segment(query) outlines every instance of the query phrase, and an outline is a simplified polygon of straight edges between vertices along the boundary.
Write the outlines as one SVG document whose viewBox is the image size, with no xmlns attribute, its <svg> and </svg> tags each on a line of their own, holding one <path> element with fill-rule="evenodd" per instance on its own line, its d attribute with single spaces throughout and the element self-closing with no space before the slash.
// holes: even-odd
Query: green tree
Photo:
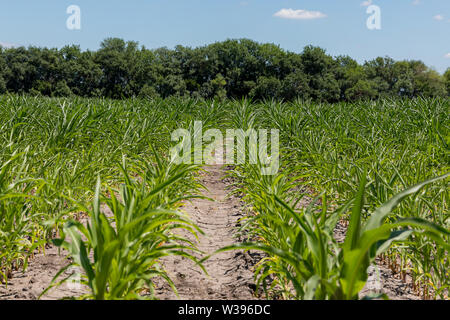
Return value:
<svg viewBox="0 0 450 320">
<path fill-rule="evenodd" d="M 271 43 L 262 44 L 248 39 L 232 39 L 196 48 L 177 46 L 173 49 L 163 48 L 151 50 L 139 46 L 137 42 L 114 38 L 107 38 L 102 42 L 99 51 L 82 51 L 79 46 L 68 46 L 58 49 L 28 47 L 0 49 L 0 93 L 10 92 L 57 96 L 76 95 L 90 97 L 107 97 L 119 99 L 136 96 L 147 97 L 191 96 L 207 98 L 241 98 L 250 95 L 258 99 L 275 98 L 290 100 L 297 98 L 310 98 L 317 101 L 335 102 L 345 100 L 372 99 L 387 97 L 444 96 L 449 94 L 449 70 L 442 76 L 419 61 L 395 61 L 388 57 L 378 57 L 361 65 L 349 56 L 331 57 L 322 47 L 306 46 L 301 54 L 286 51 Z"/>
<path fill-rule="evenodd" d="M 294 72 L 290 74 L 282 81 L 281 86 L 281 97 L 287 100 L 292 100 L 299 97 L 307 99 L 310 95 L 310 91 L 308 82 L 308 78 L 303 72 L 299 71 L 300 72 Z"/>
<path fill-rule="evenodd" d="M 302 62 L 304 71 L 308 77 L 311 97 L 316 100 L 321 100 L 333 102 L 339 100 L 340 96 L 340 89 L 338 81 L 336 80 L 335 73 L 338 66 L 331 56 L 327 55 L 325 51 L 318 47 L 306 46 L 302 54 Z"/>
<path fill-rule="evenodd" d="M 216 77 L 216 78 L 207 82 L 202 85 L 200 92 L 201 96 L 208 99 L 209 98 L 213 98 L 215 97 L 222 100 L 226 98 L 227 94 L 226 90 L 225 88 L 227 83 L 224 77 L 219 73 Z"/>
<path fill-rule="evenodd" d="M 52 94 L 53 89 L 52 85 L 49 81 L 41 80 L 37 80 L 33 82 L 33 86 L 30 91 L 34 96 L 35 94 L 42 95 L 51 96 Z"/>
<path fill-rule="evenodd" d="M 433 97 L 446 96 L 446 90 L 445 83 L 443 77 L 436 71 L 431 69 L 427 69 L 426 71 L 417 75 L 414 80 L 415 94 L 416 96 Z"/>
<path fill-rule="evenodd" d="M 394 95 L 402 97 L 412 97 L 414 93 L 414 75 L 412 70 L 411 65 L 408 61 L 399 61 L 394 63 L 393 70 L 394 77 L 395 82 L 392 89 Z"/>
<path fill-rule="evenodd" d="M 60 80 L 56 85 L 53 91 L 53 96 L 60 97 L 67 97 L 72 95 L 73 94 L 71 90 L 68 86 L 65 80 Z"/>
<path fill-rule="evenodd" d="M 155 88 L 147 84 L 145 84 L 140 91 L 138 96 L 141 98 L 147 99 L 151 99 L 158 98 L 159 96 L 159 95 Z"/>
<path fill-rule="evenodd" d="M 444 74 L 444 77 L 443 75 L 445 86 L 446 86 L 447 96 L 450 96 L 450 68 L 448 68 Z"/>
<path fill-rule="evenodd" d="M 164 98 L 171 96 L 183 96 L 187 94 L 186 85 L 185 81 L 184 80 L 181 75 L 167 75 L 169 76 L 165 77 L 160 81 L 159 86 L 159 91 L 160 95 Z"/>
<path fill-rule="evenodd" d="M 394 87 L 397 80 L 397 77 L 395 73 L 395 62 L 392 58 L 386 57 L 377 57 L 376 59 L 369 61 L 364 64 L 364 67 L 367 79 L 372 83 L 374 87 L 377 92 L 379 97 L 386 97 L 391 96 L 396 94 Z"/>
<path fill-rule="evenodd" d="M 32 88 L 35 77 L 36 70 L 34 66 L 30 62 L 30 57 L 29 53 L 27 49 L 23 47 L 17 48 L 11 48 L 7 49 L 3 52 L 3 56 L 8 69 L 8 72 L 4 75 L 7 88 L 9 91 L 19 93 L 28 92 Z"/>
<path fill-rule="evenodd" d="M 354 94 L 352 89 L 358 85 L 359 88 L 356 88 L 355 91 L 358 92 L 358 96 L 362 93 L 361 89 L 361 85 L 363 85 L 363 81 L 367 80 L 367 78 L 363 67 L 358 64 L 357 61 L 348 56 L 340 56 L 336 58 L 337 66 L 335 72 L 335 76 L 338 82 L 340 89 L 340 98 L 350 100 L 354 99 Z"/>
<path fill-rule="evenodd" d="M 62 64 L 61 71 L 62 77 L 72 92 L 76 95 L 89 97 L 98 95 L 99 90 L 101 92 L 102 71 L 99 65 L 94 62 L 94 53 L 90 51 L 82 52 L 79 46 L 66 46 L 61 49 L 60 53 L 62 56 Z"/>
<path fill-rule="evenodd" d="M 7 66 L 3 57 L 3 49 L 0 45 L 0 94 L 2 94 L 6 92 L 7 91 L 5 78 L 7 71 Z"/>
<path fill-rule="evenodd" d="M 358 81 L 355 85 L 351 87 L 346 90 L 345 95 L 346 99 L 351 101 L 358 100 L 362 100 L 375 98 L 377 96 L 377 92 L 374 88 L 372 83 L 370 81 L 366 80 L 358 80 Z"/>
<path fill-rule="evenodd" d="M 100 48 L 94 56 L 94 60 L 100 67 L 102 71 L 102 77 L 99 85 L 104 89 L 104 94 L 109 97 L 118 98 L 129 97 L 133 95 L 132 86 L 133 86 L 132 81 L 136 66 L 136 60 L 138 48 L 138 43 L 131 41 L 125 42 L 124 40 L 116 38 L 108 38 L 102 42 Z"/>
<path fill-rule="evenodd" d="M 280 97 L 281 87 L 281 82 L 277 78 L 273 77 L 265 77 L 263 76 L 258 78 L 256 85 L 251 91 L 250 94 L 251 97 L 257 99 L 270 99 L 274 98 L 276 99 Z"/>
</svg>

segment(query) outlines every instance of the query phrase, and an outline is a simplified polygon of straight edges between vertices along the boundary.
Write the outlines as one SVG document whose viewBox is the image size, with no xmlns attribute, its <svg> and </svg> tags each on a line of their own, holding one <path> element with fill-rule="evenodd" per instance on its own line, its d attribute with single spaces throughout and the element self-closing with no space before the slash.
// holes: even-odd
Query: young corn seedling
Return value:
<svg viewBox="0 0 450 320">
<path fill-rule="evenodd" d="M 66 249 L 73 261 L 56 275 L 51 286 L 43 292 L 41 296 L 54 285 L 59 285 L 69 280 L 72 276 L 67 277 L 56 283 L 57 278 L 71 266 L 81 267 L 83 271 L 81 283 L 89 287 L 90 293 L 80 298 L 101 300 L 154 298 L 154 278 L 159 277 L 165 279 L 176 293 L 173 283 L 160 264 L 160 259 L 168 255 L 179 255 L 198 263 L 198 260 L 190 253 L 198 251 L 192 242 L 176 233 L 176 229 L 183 229 L 195 235 L 201 231 L 183 215 L 170 209 L 175 203 L 165 202 L 168 191 L 172 187 L 183 183 L 183 179 L 194 167 L 178 167 L 175 171 L 163 170 L 158 171 L 164 176 L 153 177 L 154 181 L 148 181 L 148 176 L 141 182 L 132 179 L 123 165 L 124 181 L 119 191 L 108 188 L 110 197 L 101 196 L 101 185 L 98 181 L 91 210 L 80 204 L 80 208 L 89 213 L 90 219 L 86 226 L 76 221 L 69 221 L 64 228 L 64 234 L 69 236 L 70 240 L 62 238 L 53 242 Z M 101 203 L 105 203 L 114 215 L 109 219 L 102 209 Z M 171 176 L 166 176 L 164 172 L 171 172 Z"/>
<path fill-rule="evenodd" d="M 35 211 L 38 203 L 38 198 L 32 194 L 41 187 L 44 182 L 33 179 L 23 177 L 26 167 L 26 158 L 25 153 L 13 153 L 9 160 L 0 164 L 0 281 L 8 285 L 8 280 L 12 275 L 12 271 L 21 268 L 25 270 L 27 267 L 29 257 L 34 253 L 34 250 L 44 244 L 40 220 L 41 214 Z M 23 159 L 22 165 L 18 167 L 13 165 L 22 157 Z"/>
<path fill-rule="evenodd" d="M 257 272 L 262 271 L 262 279 L 273 273 L 290 283 L 296 299 L 358 299 L 358 294 L 367 282 L 367 269 L 374 261 L 376 257 L 386 251 L 395 242 L 407 240 L 412 234 L 429 236 L 439 245 L 448 250 L 450 246 L 448 242 L 449 230 L 421 218 L 414 217 L 398 219 L 392 223 L 385 220 L 403 200 L 431 183 L 448 178 L 448 174 L 424 182 L 403 191 L 392 198 L 374 211 L 366 222 L 363 222 L 364 197 L 366 185 L 365 175 L 362 176 L 359 191 L 355 199 L 333 214 L 327 215 L 325 206 L 319 215 L 310 209 L 300 213 L 284 201 L 275 193 L 262 193 L 260 198 L 266 198 L 264 221 L 273 222 L 269 224 L 258 221 L 256 233 L 261 236 L 261 241 L 226 247 L 217 252 L 239 249 L 258 250 L 266 252 L 272 258 L 265 268 L 258 268 Z M 353 206 L 345 242 L 338 247 L 333 243 L 332 234 L 339 217 L 348 208 L 351 202 Z M 255 220 L 261 220 L 261 212 Z M 258 202 L 259 198 L 251 200 Z M 273 235 L 280 237 L 277 240 Z"/>
</svg>

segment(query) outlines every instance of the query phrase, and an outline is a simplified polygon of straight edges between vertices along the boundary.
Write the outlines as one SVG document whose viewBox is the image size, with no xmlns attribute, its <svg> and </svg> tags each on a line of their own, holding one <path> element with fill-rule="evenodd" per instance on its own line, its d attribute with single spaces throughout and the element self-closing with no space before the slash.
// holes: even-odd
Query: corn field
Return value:
<svg viewBox="0 0 450 320">
<path fill-rule="evenodd" d="M 204 187 L 198 178 L 204 166 L 174 163 L 170 159 L 171 133 L 179 128 L 193 129 L 195 121 L 203 121 L 203 131 L 212 128 L 279 129 L 281 170 L 274 176 L 262 176 L 259 164 L 244 163 L 230 167 L 228 173 L 233 181 L 232 193 L 238 194 L 248 206 L 239 231 L 246 235 L 247 241 L 223 248 L 217 252 L 241 249 L 264 252 L 264 256 L 254 268 L 255 282 L 267 299 L 357 299 L 367 280 L 367 268 L 376 262 L 385 264 L 403 279 L 410 278 L 417 295 L 425 299 L 448 299 L 450 283 L 448 253 L 450 246 L 449 179 L 450 112 L 448 99 L 383 100 L 372 102 L 325 104 L 303 101 L 254 103 L 248 100 L 230 101 L 199 101 L 185 98 L 116 100 L 77 98 L 37 98 L 6 95 L 0 98 L 0 286 L 7 286 L 15 270 L 26 272 L 36 254 L 44 252 L 48 245 L 58 246 L 70 259 L 68 265 L 60 271 L 42 294 L 71 279 L 61 276 L 70 266 L 82 268 L 82 283 L 89 291 L 79 299 L 157 299 L 154 279 L 164 279 L 176 293 L 177 288 L 160 263 L 164 257 L 177 255 L 193 261 L 201 272 L 207 272 L 202 265 L 210 256 L 200 252 L 195 243 L 177 232 L 181 229 L 197 238 L 203 231 L 180 208 L 184 202 L 201 197 Z M 347 230 L 343 240 L 336 239 L 335 232 L 337 224 L 343 224 Z M 383 294 L 364 298 L 386 298 Z"/>
</svg>

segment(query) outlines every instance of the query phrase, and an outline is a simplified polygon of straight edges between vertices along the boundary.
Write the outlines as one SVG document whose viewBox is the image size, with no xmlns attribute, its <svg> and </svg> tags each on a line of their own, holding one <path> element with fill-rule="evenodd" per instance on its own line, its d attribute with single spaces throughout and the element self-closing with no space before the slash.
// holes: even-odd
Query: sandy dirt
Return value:
<svg viewBox="0 0 450 320">
<path fill-rule="evenodd" d="M 65 255 L 60 253 L 56 247 L 51 247 L 45 250 L 45 254 L 41 253 L 37 254 L 29 263 L 28 269 L 25 273 L 18 271 L 13 272 L 13 276 L 8 282 L 8 288 L 4 285 L 0 285 L 0 300 L 36 300 L 39 296 L 50 284 L 53 278 L 58 272 L 58 271 L 69 263 Z M 80 296 L 88 291 L 74 283 L 65 283 L 58 287 L 52 289 L 44 295 L 41 299 L 46 300 L 56 300 L 68 297 Z M 67 276 L 76 271 L 74 270 L 69 270 L 63 275 Z"/>
<path fill-rule="evenodd" d="M 248 252 L 236 251 L 228 251 L 213 256 L 203 264 L 209 275 L 205 274 L 191 261 L 181 257 L 168 257 L 163 262 L 168 273 L 178 289 L 179 298 L 170 290 L 168 285 L 161 286 L 157 291 L 159 298 L 164 300 L 169 299 L 197 300 L 201 299 L 212 300 L 234 300 L 238 299 L 243 300 L 256 299 L 254 292 L 255 287 L 251 268 L 255 261 L 254 257 L 250 256 Z M 227 197 L 228 192 L 226 183 L 222 180 L 226 172 L 219 166 L 209 166 L 201 180 L 207 189 L 204 195 L 214 200 L 214 202 L 205 199 L 195 199 L 192 203 L 188 203 L 183 209 L 198 226 L 202 229 L 205 235 L 199 235 L 198 248 L 208 255 L 223 247 L 234 244 L 239 241 L 235 236 L 239 219 L 243 217 L 242 206 L 239 199 L 234 197 Z M 196 240 L 191 236 L 189 240 Z"/>
</svg>

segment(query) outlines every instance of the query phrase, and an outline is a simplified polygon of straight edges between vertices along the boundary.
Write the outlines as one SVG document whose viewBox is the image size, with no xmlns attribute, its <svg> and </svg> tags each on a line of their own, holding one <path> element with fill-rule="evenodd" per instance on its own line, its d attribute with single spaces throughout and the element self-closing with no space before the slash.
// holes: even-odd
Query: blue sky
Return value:
<svg viewBox="0 0 450 320">
<path fill-rule="evenodd" d="M 167 47 L 171 48 L 178 44 L 194 47 L 231 38 L 248 38 L 261 42 L 275 43 L 290 51 L 301 52 L 304 46 L 311 44 L 325 48 L 332 55 L 348 54 L 360 62 L 387 55 L 395 59 L 419 59 L 442 73 L 450 66 L 450 0 L 261 0 L 97 0 L 0 0 L 0 45 L 33 45 L 59 48 L 67 44 L 78 44 L 84 49 L 97 49 L 101 41 L 108 37 L 118 37 L 137 41 L 148 48 Z M 81 30 L 68 30 L 66 26 L 67 15 L 66 10 L 69 5 L 78 5 L 81 10 Z M 366 13 L 367 5 L 378 5 L 381 10 L 381 30 L 369 30 L 366 26 L 366 21 L 370 15 Z"/>
</svg>

